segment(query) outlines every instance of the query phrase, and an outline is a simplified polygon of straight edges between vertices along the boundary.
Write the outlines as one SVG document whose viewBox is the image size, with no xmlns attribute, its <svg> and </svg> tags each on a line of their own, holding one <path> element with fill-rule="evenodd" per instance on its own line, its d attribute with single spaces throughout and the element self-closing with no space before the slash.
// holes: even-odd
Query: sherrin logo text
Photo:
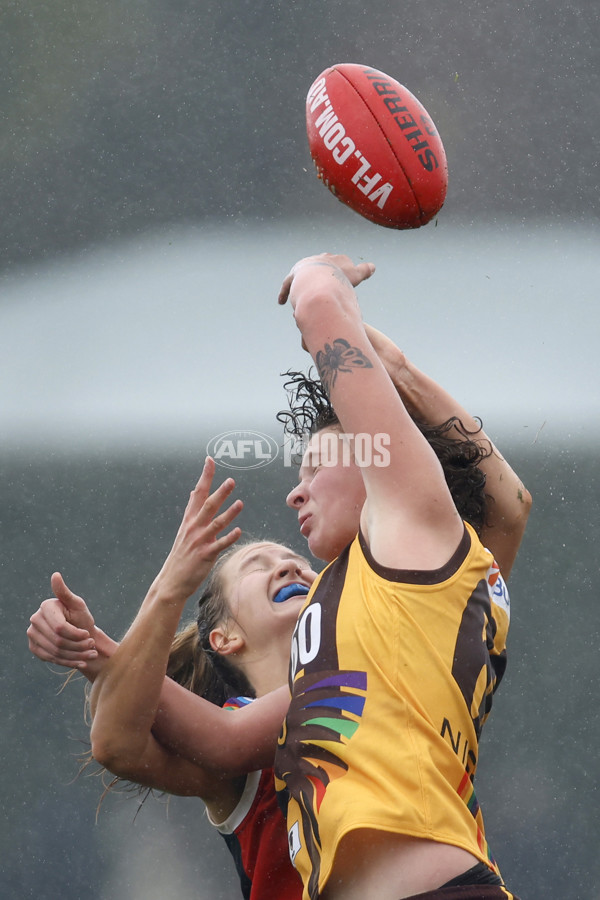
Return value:
<svg viewBox="0 0 600 900">
<path fill-rule="evenodd" d="M 371 83 L 376 93 L 382 100 L 389 114 L 390 114 L 422 166 L 426 171 L 431 172 L 440 165 L 426 136 L 440 138 L 432 121 L 424 112 L 420 114 L 420 125 L 414 118 L 393 82 L 375 70 L 365 70 L 365 74 Z"/>
</svg>

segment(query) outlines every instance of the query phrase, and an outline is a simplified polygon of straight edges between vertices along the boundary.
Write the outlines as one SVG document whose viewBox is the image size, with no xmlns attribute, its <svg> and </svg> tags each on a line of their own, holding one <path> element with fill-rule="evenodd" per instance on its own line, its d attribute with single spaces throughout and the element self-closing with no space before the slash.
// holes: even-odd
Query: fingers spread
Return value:
<svg viewBox="0 0 600 900">
<path fill-rule="evenodd" d="M 215 541 L 215 547 L 219 553 L 231 546 L 239 539 L 242 533 L 241 528 L 237 527 L 226 534 L 222 536 Z"/>
<path fill-rule="evenodd" d="M 243 507 L 243 502 L 238 499 L 231 504 L 224 512 L 212 519 L 211 524 L 215 532 L 219 532 L 228 526 L 237 516 L 241 511 Z"/>
</svg>

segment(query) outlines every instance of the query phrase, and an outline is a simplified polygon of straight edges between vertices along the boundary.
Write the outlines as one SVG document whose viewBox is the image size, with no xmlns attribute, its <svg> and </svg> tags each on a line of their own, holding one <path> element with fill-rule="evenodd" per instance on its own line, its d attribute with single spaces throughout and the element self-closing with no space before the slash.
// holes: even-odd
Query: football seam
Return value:
<svg viewBox="0 0 600 900">
<path fill-rule="evenodd" d="M 349 86 L 360 99 L 365 106 L 385 140 L 388 144 L 392 153 L 395 158 L 397 163 L 402 171 L 419 211 L 419 216 L 421 220 L 424 216 L 424 212 L 410 179 L 402 163 L 376 117 L 362 95 L 346 75 L 336 67 L 335 72 L 346 81 Z"/>
</svg>

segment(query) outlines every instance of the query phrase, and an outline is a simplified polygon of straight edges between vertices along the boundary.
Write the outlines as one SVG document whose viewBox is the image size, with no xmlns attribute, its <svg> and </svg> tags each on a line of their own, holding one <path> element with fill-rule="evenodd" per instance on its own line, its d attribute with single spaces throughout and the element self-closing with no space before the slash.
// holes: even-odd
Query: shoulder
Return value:
<svg viewBox="0 0 600 900">
<path fill-rule="evenodd" d="M 385 581 L 413 585 L 431 585 L 445 582 L 457 573 L 466 562 L 479 559 L 481 565 L 489 566 L 493 564 L 493 557 L 481 544 L 475 532 L 468 523 L 463 522 L 454 534 L 452 542 L 448 542 L 446 553 L 439 555 L 439 565 L 411 564 L 407 561 L 413 557 L 403 555 L 402 549 L 395 553 L 391 546 L 388 553 L 381 553 L 361 529 L 352 547 L 353 555 L 362 567 Z M 396 564 L 388 562 L 391 559 L 400 561 Z"/>
</svg>

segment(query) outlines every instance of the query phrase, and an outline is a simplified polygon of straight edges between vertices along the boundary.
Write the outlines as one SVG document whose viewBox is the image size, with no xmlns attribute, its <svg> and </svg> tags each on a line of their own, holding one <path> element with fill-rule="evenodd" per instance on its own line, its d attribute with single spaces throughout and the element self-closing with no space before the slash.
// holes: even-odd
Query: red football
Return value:
<svg viewBox="0 0 600 900">
<path fill-rule="evenodd" d="M 308 93 L 306 107 L 308 143 L 318 176 L 337 198 L 368 219 L 382 226 L 399 229 L 417 228 L 429 222 L 439 211 L 445 200 L 448 176 L 446 156 L 441 139 L 431 119 L 422 105 L 404 86 L 378 70 L 358 64 L 340 64 L 328 68 L 315 80 Z"/>
</svg>

